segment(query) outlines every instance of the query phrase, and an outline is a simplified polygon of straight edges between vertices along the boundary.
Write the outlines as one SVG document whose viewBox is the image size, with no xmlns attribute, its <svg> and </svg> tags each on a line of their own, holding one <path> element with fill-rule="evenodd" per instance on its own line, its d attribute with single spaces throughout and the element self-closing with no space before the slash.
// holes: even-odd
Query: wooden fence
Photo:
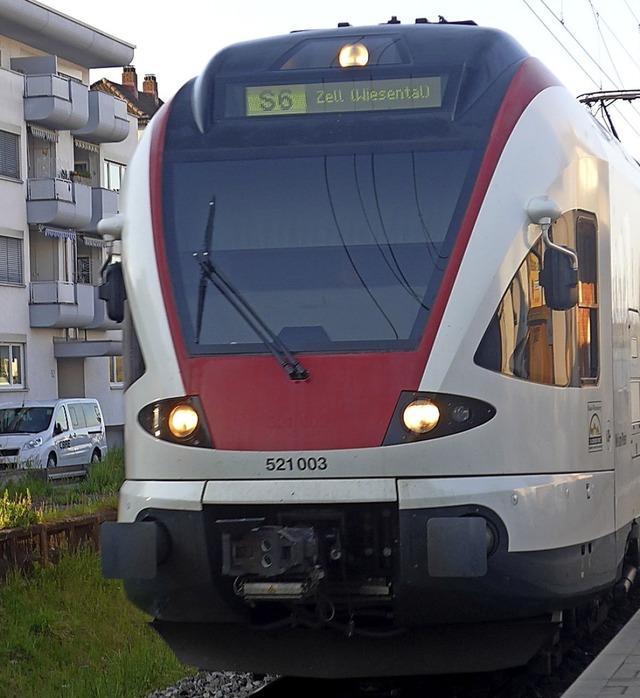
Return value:
<svg viewBox="0 0 640 698">
<path fill-rule="evenodd" d="M 10 570 L 29 571 L 36 564 L 44 564 L 57 561 L 63 550 L 75 550 L 81 545 L 89 545 L 95 550 L 99 550 L 99 539 L 100 525 L 105 521 L 112 521 L 116 519 L 116 510 L 106 510 L 94 514 L 81 516 L 24 527 L 0 530 L 0 580 L 4 579 Z"/>
</svg>

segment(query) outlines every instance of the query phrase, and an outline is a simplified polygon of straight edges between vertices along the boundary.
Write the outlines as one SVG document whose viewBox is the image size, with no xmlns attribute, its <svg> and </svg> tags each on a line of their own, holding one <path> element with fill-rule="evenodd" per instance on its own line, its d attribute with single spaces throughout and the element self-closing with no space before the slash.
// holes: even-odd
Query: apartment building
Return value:
<svg viewBox="0 0 640 698">
<path fill-rule="evenodd" d="M 0 402 L 61 397 L 96 397 L 102 405 L 110 443 L 121 442 L 124 417 L 124 405 L 121 374 L 122 330 L 106 316 L 104 301 L 97 297 L 102 268 L 111 250 L 97 233 L 97 221 L 117 213 L 120 181 L 138 139 L 138 118 L 127 110 L 127 102 L 101 90 L 90 91 L 90 69 L 129 65 L 135 47 L 32 0 L 2 0 L 0 7 Z"/>
</svg>

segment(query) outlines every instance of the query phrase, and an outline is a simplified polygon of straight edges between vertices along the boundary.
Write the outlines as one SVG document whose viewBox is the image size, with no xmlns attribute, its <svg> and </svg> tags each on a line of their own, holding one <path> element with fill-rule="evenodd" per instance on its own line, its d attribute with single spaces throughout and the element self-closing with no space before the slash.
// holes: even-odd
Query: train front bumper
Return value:
<svg viewBox="0 0 640 698">
<path fill-rule="evenodd" d="M 613 583 L 622 545 L 613 525 L 613 474 L 605 473 L 464 478 L 267 480 L 257 481 L 127 481 L 122 488 L 118 524 L 104 524 L 102 546 L 104 576 L 122 578 L 131 600 L 159 620 L 249 623 L 251 598 L 240 595 L 230 582 L 233 574 L 261 583 L 250 588 L 274 595 L 291 592 L 292 576 L 257 575 L 255 566 L 238 567 L 229 557 L 234 545 L 242 549 L 252 542 L 246 537 L 248 529 L 287 527 L 287 522 L 308 519 L 327 538 L 346 537 L 345 555 L 353 558 L 352 568 L 364 570 L 350 592 L 375 595 L 396 626 L 514 617 L 552 611 Z M 372 554 L 381 560 L 378 565 L 369 565 Z M 327 527 L 326 520 L 342 522 Z M 304 563 L 297 571 L 309 572 Z"/>
</svg>

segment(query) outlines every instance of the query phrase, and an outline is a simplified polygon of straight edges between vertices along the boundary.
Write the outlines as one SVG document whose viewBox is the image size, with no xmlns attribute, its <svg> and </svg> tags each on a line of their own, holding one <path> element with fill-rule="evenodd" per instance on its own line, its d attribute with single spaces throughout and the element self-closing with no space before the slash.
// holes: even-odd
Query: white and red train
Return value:
<svg viewBox="0 0 640 698">
<path fill-rule="evenodd" d="M 120 271 L 126 287 L 129 325 L 126 468 L 117 521 L 103 531 L 104 574 L 124 579 L 128 598 L 155 618 L 154 624 L 184 662 L 206 668 L 323 677 L 374 676 L 489 669 L 525 663 L 560 625 L 570 626 L 592 598 L 622 586 L 638 564 L 636 520 L 640 513 L 640 235 L 640 172 L 637 164 L 536 58 L 503 33 L 473 25 L 420 22 L 299 32 L 225 48 L 159 112 L 146 131 L 126 174 L 122 214 L 102 227 L 122 237 L 123 266 L 111 269 L 103 293 L 114 315 L 122 313 Z"/>
</svg>

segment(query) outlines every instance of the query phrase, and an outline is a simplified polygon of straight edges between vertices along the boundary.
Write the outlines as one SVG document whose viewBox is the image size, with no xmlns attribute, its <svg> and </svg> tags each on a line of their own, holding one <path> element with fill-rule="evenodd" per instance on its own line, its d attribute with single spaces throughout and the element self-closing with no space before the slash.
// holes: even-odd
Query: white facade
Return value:
<svg viewBox="0 0 640 698">
<path fill-rule="evenodd" d="M 115 169 L 123 172 L 137 144 L 138 120 L 128 114 L 126 103 L 110 95 L 89 91 L 90 68 L 127 65 L 133 57 L 132 46 L 30 0 L 8 0 L 0 9 L 0 402 L 93 396 L 101 402 L 110 443 L 122 441 L 124 406 L 121 378 L 122 330 L 105 316 L 105 303 L 98 297 L 101 269 L 111 251 L 96 232 L 97 220 L 118 213 L 118 182 L 106 172 Z"/>
</svg>

